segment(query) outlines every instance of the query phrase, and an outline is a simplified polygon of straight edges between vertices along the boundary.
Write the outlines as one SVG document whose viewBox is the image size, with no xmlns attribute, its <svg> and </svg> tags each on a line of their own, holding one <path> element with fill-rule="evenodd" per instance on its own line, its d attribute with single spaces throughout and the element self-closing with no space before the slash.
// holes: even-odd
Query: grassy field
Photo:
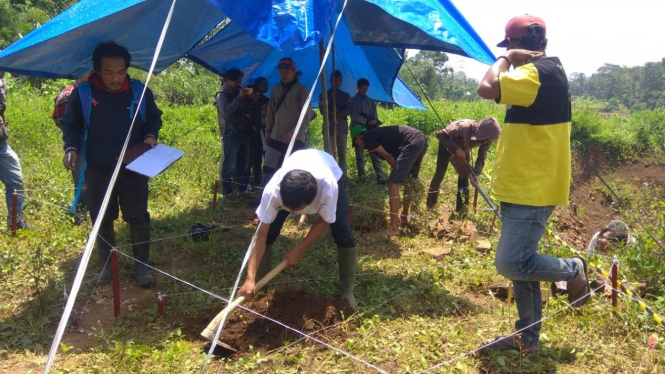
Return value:
<svg viewBox="0 0 665 374">
<path fill-rule="evenodd" d="M 352 373 L 380 370 L 393 373 L 433 372 L 438 373 L 664 373 L 662 327 L 628 300 L 614 308 L 606 297 L 594 297 L 584 309 L 569 309 L 564 296 L 551 298 L 544 308 L 541 354 L 521 356 L 514 352 L 492 352 L 486 356 L 466 355 L 480 346 L 482 339 L 511 333 L 517 313 L 514 305 L 490 291 L 490 284 L 506 281 L 494 270 L 493 255 L 476 252 L 471 236 L 480 235 L 495 245 L 499 236 L 488 233 L 492 219 L 483 202 L 469 220 L 477 232 L 470 236 L 453 227 L 452 234 L 437 240 L 428 224 L 454 208 L 455 173 L 447 173 L 437 211 L 427 211 L 423 193 L 415 193 L 415 218 L 408 235 L 390 239 L 381 234 L 387 222 L 387 189 L 351 180 L 348 186 L 359 253 L 356 295 L 361 307 L 336 319 L 337 326 L 314 317 L 300 328 L 331 347 L 309 340 L 293 343 L 302 336 L 278 332 L 282 340 L 265 345 L 260 336 L 242 336 L 255 344 L 239 347 L 242 352 L 225 359 L 214 358 L 208 367 L 209 372 Z M 20 232 L 16 238 L 5 230 L 0 235 L 0 373 L 41 372 L 64 305 L 63 290 L 69 290 L 91 223 L 76 225 L 66 212 L 73 198 L 70 176 L 61 165 L 62 146 L 60 131 L 50 120 L 54 85 L 41 90 L 13 86 L 8 99 L 12 136 L 9 142 L 21 158 L 26 186 L 25 216 L 37 230 Z M 255 227 L 251 222 L 252 210 L 244 201 L 220 202 L 216 210 L 211 209 L 212 187 L 217 176 L 220 151 L 215 109 L 212 105 L 162 106 L 164 124 L 159 140 L 187 152 L 183 159 L 149 183 L 153 242 L 151 253 L 154 267 L 222 297 L 228 296 Z M 145 290 L 134 285 L 132 264 L 121 255 L 123 306 L 121 318 L 114 319 L 110 305 L 111 286 L 96 286 L 89 281 L 101 270 L 94 254 L 75 308 L 83 313 L 84 335 L 69 327 L 54 366 L 60 373 L 198 373 L 207 344 L 197 334 L 225 304 L 165 275 L 157 275 L 157 285 Z M 300 267 L 283 272 L 250 306 L 286 318 L 284 310 L 276 311 L 277 300 L 291 294 L 292 309 L 331 304 L 337 293 L 337 267 L 333 241 L 328 234 L 309 249 Z M 614 144 L 628 153 L 620 162 L 648 150 L 652 161 L 662 160 L 662 132 L 645 130 L 661 128 L 662 112 L 643 112 L 620 118 L 598 118 L 589 108 L 575 111 L 575 140 L 584 152 Z M 631 280 L 652 276 L 647 303 L 662 315 L 665 311 L 664 275 L 655 244 L 638 231 L 638 247 L 624 259 L 630 268 L 622 275 Z M 421 128 L 431 141 L 416 191 L 423 191 L 433 174 L 437 148 L 433 134 L 442 126 L 433 112 L 382 109 L 379 116 L 388 124 L 407 124 Z M 632 197 L 616 214 L 641 210 L 651 229 L 662 238 L 665 231 L 665 204 L 640 190 L 628 193 Z M 502 118 L 503 108 L 490 103 L 440 103 L 435 104 L 444 124 L 459 118 L 481 118 L 488 113 Z M 193 243 L 186 234 L 195 222 L 227 226 L 231 230 L 213 235 L 209 242 Z M 291 220 L 276 245 L 277 252 L 286 251 L 306 234 Z M 236 312 L 235 327 L 282 331 L 276 324 L 254 322 L 246 312 Z M 128 227 L 119 220 L 116 225 L 119 250 L 130 255 Z M 549 239 L 543 242 L 543 252 L 566 256 L 570 253 Z M 319 121 L 310 128 L 311 147 L 321 148 Z M 165 295 L 166 315 L 160 319 L 156 307 L 156 292 Z M 451 251 L 438 260 L 422 251 L 437 247 Z M 662 336 L 654 350 L 645 345 L 653 334 Z M 594 259 L 606 269 L 610 267 L 608 258 Z M 491 176 L 493 156 L 486 169 Z M 353 161 L 348 174 L 355 175 Z"/>
</svg>

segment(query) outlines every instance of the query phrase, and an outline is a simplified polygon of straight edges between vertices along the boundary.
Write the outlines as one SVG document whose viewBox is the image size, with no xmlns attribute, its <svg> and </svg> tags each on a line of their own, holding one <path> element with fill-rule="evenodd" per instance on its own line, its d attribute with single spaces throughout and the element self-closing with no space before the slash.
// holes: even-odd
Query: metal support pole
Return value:
<svg viewBox="0 0 665 374">
<path fill-rule="evenodd" d="M 327 79 L 325 67 L 321 71 L 321 100 L 319 103 L 319 108 L 323 117 L 322 132 L 323 139 L 324 145 L 324 150 L 332 155 L 331 148 L 331 143 L 330 139 L 328 109 L 327 88 L 326 79 Z M 325 49 L 324 42 L 322 39 L 319 43 L 320 62 L 323 67 L 325 63 L 323 59 L 325 54 Z"/>
<path fill-rule="evenodd" d="M 115 318 L 119 317 L 121 309 L 120 295 L 119 278 L 118 253 L 117 249 L 112 248 L 110 253 L 110 257 L 112 276 L 113 295 L 114 301 L 114 316 Z"/>
<path fill-rule="evenodd" d="M 212 209 L 215 210 L 216 210 L 217 202 L 217 197 L 219 184 L 219 180 L 216 180 L 214 184 L 214 188 L 212 205 Z"/>
</svg>

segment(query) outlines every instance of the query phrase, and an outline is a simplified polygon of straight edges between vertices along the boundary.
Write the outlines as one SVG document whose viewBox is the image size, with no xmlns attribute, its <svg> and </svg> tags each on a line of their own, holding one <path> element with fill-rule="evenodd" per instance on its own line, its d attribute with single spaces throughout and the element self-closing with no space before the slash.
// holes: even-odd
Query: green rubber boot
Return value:
<svg viewBox="0 0 665 374">
<path fill-rule="evenodd" d="M 273 249 L 272 245 L 266 245 L 263 256 L 259 265 L 256 273 L 255 282 L 259 281 L 273 269 Z"/>
<path fill-rule="evenodd" d="M 140 224 L 130 224 L 130 230 L 132 241 L 132 246 L 134 258 L 142 262 L 143 263 L 135 262 L 135 266 L 137 281 L 140 286 L 150 286 L 155 283 L 155 277 L 150 273 L 150 268 L 142 264 L 149 264 L 150 240 L 150 223 L 142 223 Z"/>
<path fill-rule="evenodd" d="M 358 306 L 358 304 L 353 293 L 355 282 L 356 274 L 357 252 L 356 248 L 337 248 L 338 257 L 338 261 L 340 284 L 340 288 L 341 298 L 346 299 L 354 311 Z"/>
</svg>

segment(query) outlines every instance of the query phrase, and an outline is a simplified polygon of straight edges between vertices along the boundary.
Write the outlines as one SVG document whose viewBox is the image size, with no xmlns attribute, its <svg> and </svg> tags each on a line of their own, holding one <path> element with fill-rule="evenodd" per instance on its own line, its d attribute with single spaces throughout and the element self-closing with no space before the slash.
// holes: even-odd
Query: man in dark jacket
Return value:
<svg viewBox="0 0 665 374">
<path fill-rule="evenodd" d="M 430 185 L 427 200 L 427 206 L 430 210 L 436 205 L 439 189 L 452 156 L 465 167 L 470 170 L 464 170 L 465 174 L 460 174 L 458 178 L 456 212 L 464 214 L 466 210 L 469 198 L 469 177 L 465 176 L 469 174 L 473 184 L 482 173 L 488 151 L 492 143 L 498 139 L 501 129 L 497 120 L 492 116 L 488 115 L 481 121 L 466 119 L 455 121 L 435 134 L 439 142 L 436 170 Z M 471 148 L 479 147 L 473 170 L 468 164 L 470 160 Z"/>
<path fill-rule="evenodd" d="M 342 75 L 339 70 L 335 70 L 331 75 L 331 88 L 327 92 L 329 124 L 329 133 L 332 139 L 334 139 L 336 128 L 336 141 L 338 164 L 343 173 L 342 182 L 346 182 L 348 178 L 347 175 L 347 161 L 346 157 L 347 149 L 349 124 L 348 119 L 351 109 L 351 98 L 349 94 L 341 90 L 342 80 Z M 322 100 L 322 94 L 319 97 L 319 104 Z"/>
<path fill-rule="evenodd" d="M 357 81 L 357 86 L 358 92 L 351 100 L 351 107 L 350 114 L 352 122 L 351 127 L 359 125 L 364 126 L 366 130 L 372 130 L 378 128 L 381 123 L 378 119 L 378 115 L 375 102 L 367 95 L 370 83 L 367 79 L 362 78 Z M 381 160 L 377 153 L 370 152 L 370 157 L 377 180 L 377 184 L 382 185 L 386 185 L 385 177 L 382 168 Z M 366 181 L 364 151 L 356 145 L 355 150 L 358 178 L 361 183 Z"/>
<path fill-rule="evenodd" d="M 235 185 L 239 192 L 244 192 L 247 184 L 246 172 L 249 154 L 249 137 L 251 133 L 243 122 L 242 113 L 242 102 L 249 93 L 249 89 L 241 89 L 241 85 L 244 74 L 238 69 L 231 69 L 224 75 L 224 83 L 216 98 L 220 122 L 220 130 L 223 135 L 223 158 L 221 170 L 222 184 L 222 191 L 225 198 L 232 197 Z"/>
<path fill-rule="evenodd" d="M 89 119 L 86 123 L 79 93 L 83 84 L 73 90 L 64 116 L 60 121 L 62 128 L 65 153 L 63 162 L 69 170 L 74 170 L 79 152 L 86 152 L 87 164 L 84 178 L 87 189 L 87 205 L 93 222 L 102 219 L 97 245 L 100 263 L 106 264 L 111 248 L 115 246 L 115 239 L 113 223 L 121 209 L 123 220 L 129 224 L 134 258 L 141 262 L 135 264 L 138 284 L 145 286 L 153 284 L 154 278 L 145 264 L 149 263 L 150 235 L 150 216 L 148 210 L 148 182 L 149 178 L 126 169 L 123 164 L 112 192 L 110 203 L 104 216 L 98 217 L 102 202 L 132 122 L 132 117 L 137 116 L 127 147 L 132 148 L 141 143 L 154 148 L 157 142 L 158 133 L 162 125 L 161 112 L 156 106 L 152 92 L 147 88 L 145 95 L 145 118 L 139 113 L 138 94 L 133 92 L 131 80 L 127 73 L 131 58 L 127 50 L 114 42 L 103 42 L 96 47 L 92 56 L 94 71 L 88 80 L 91 96 Z M 111 279 L 110 266 L 106 265 L 97 280 L 106 283 Z"/>
</svg>

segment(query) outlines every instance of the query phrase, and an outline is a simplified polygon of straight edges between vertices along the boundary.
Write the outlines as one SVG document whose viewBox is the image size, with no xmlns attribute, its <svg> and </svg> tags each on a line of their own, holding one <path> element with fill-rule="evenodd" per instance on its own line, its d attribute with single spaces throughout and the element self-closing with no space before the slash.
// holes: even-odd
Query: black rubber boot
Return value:
<svg viewBox="0 0 665 374">
<path fill-rule="evenodd" d="M 340 288 L 341 298 L 346 299 L 354 311 L 358 306 L 358 304 L 353 293 L 355 282 L 356 274 L 357 252 L 356 248 L 337 248 L 338 257 L 338 261 L 340 284 Z"/>
<path fill-rule="evenodd" d="M 142 264 L 149 264 L 150 238 L 150 223 L 143 223 L 141 224 L 130 224 L 130 228 L 132 243 L 133 255 L 136 260 L 135 265 L 137 280 L 138 284 L 142 286 L 149 286 L 154 284 L 155 280 L 148 267 Z"/>
<path fill-rule="evenodd" d="M 257 269 L 256 275 L 255 282 L 259 281 L 273 269 L 273 250 L 272 245 L 266 245 L 263 257 Z"/>
<path fill-rule="evenodd" d="M 115 237 L 113 223 L 110 223 L 102 223 L 96 241 L 96 247 L 98 252 L 99 262 L 102 269 L 101 273 L 92 282 L 104 284 L 110 282 L 112 278 L 110 258 L 110 249 L 115 246 Z"/>
</svg>

